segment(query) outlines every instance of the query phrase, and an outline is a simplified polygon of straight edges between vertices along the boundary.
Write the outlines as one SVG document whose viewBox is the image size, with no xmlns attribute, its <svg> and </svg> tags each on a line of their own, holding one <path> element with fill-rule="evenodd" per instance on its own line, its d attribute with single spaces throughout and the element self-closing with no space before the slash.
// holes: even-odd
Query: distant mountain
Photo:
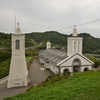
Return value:
<svg viewBox="0 0 100 100">
<path fill-rule="evenodd" d="M 32 39 L 37 42 L 39 43 L 41 42 L 45 43 L 49 40 L 51 43 L 56 44 L 63 46 L 66 46 L 67 44 L 67 38 L 72 35 L 68 35 L 62 34 L 61 33 L 54 31 L 48 31 L 46 32 L 42 32 L 44 33 L 38 32 L 34 32 L 25 34 L 26 37 L 25 42 L 26 47 L 33 46 L 33 44 L 31 40 Z M 83 53 L 93 53 L 95 51 L 100 50 L 100 38 L 96 38 L 87 33 L 82 33 L 78 34 L 79 37 L 83 37 Z M 7 34 L 0 32 L 0 47 L 11 47 L 11 34 Z"/>
<path fill-rule="evenodd" d="M 92 53 L 92 52 L 100 50 L 100 38 L 96 38 L 87 33 L 80 33 L 79 36 L 83 37 L 83 52 L 86 53 Z"/>
<path fill-rule="evenodd" d="M 0 32 L 0 49 L 3 48 L 11 48 L 11 34 L 6 34 L 2 32 Z M 34 44 L 28 39 L 25 39 L 26 48 L 27 47 L 28 47 Z"/>
<path fill-rule="evenodd" d="M 57 44 L 64 46 L 67 45 L 67 38 L 72 35 L 68 35 L 62 34 L 58 32 L 52 31 L 48 31 L 50 32 L 46 32 L 40 33 L 35 32 L 27 34 L 26 35 L 27 40 L 28 39 L 32 39 L 37 42 L 47 42 L 48 40 L 52 43 Z M 96 51 L 100 49 L 100 39 L 99 38 L 95 38 L 89 34 L 87 33 L 82 33 L 78 34 L 79 37 L 83 37 L 83 53 L 94 53 L 92 52 Z"/>
<path fill-rule="evenodd" d="M 40 33 L 35 32 L 27 34 L 26 35 L 27 40 L 28 39 L 32 39 L 37 42 L 47 42 L 48 40 L 52 43 L 62 45 L 66 45 L 66 41 L 67 35 L 62 34 L 54 31 L 50 31 L 46 32 Z"/>
</svg>

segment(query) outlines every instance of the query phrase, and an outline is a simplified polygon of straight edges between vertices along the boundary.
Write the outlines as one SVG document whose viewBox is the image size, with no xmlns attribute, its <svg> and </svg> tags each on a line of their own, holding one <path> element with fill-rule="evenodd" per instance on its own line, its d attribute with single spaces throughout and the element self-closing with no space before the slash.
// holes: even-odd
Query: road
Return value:
<svg viewBox="0 0 100 100">
<path fill-rule="evenodd" d="M 34 49 L 41 46 L 42 44 L 41 42 L 38 46 L 28 47 L 24 48 L 27 50 L 28 49 Z"/>
<path fill-rule="evenodd" d="M 0 85 L 0 100 L 3 100 L 3 98 L 16 95 L 17 94 L 25 92 L 29 87 L 30 86 L 24 87 L 13 88 L 7 89 L 7 80 L 1 84 Z"/>
<path fill-rule="evenodd" d="M 39 60 L 34 59 L 32 65 L 30 67 L 29 72 L 30 82 L 31 80 L 32 84 L 37 85 L 37 84 L 42 82 L 43 81 L 49 76 L 51 75 L 49 71 L 44 69 L 42 64 L 41 66 L 39 62 L 37 61 Z"/>
<path fill-rule="evenodd" d="M 45 78 L 49 76 L 50 75 L 51 75 L 48 71 L 44 69 L 42 65 L 39 64 L 38 60 L 34 59 L 32 64 L 31 65 L 30 69 L 29 70 L 29 76 L 31 85 L 34 84 L 32 85 L 36 85 L 40 83 L 44 80 L 45 80 Z M 16 95 L 20 93 L 22 93 L 26 91 L 30 86 L 24 87 L 19 87 L 7 89 L 7 80 L 2 83 L 0 83 L 0 100 L 3 100 L 3 98 Z"/>
<path fill-rule="evenodd" d="M 100 57 L 100 55 L 98 54 L 82 54 L 85 56 L 89 56 Z"/>
</svg>

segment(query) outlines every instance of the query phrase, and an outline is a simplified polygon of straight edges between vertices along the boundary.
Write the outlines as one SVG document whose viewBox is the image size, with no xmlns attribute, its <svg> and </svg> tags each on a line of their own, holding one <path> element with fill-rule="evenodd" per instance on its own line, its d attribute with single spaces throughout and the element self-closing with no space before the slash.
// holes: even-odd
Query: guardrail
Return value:
<svg viewBox="0 0 100 100">
<path fill-rule="evenodd" d="M 0 78 L 0 82 L 4 81 L 5 80 L 9 77 L 9 75 L 5 77 L 1 79 Z"/>
<path fill-rule="evenodd" d="M 82 54 L 85 56 L 93 56 L 100 57 L 100 55 L 98 54 Z"/>
</svg>

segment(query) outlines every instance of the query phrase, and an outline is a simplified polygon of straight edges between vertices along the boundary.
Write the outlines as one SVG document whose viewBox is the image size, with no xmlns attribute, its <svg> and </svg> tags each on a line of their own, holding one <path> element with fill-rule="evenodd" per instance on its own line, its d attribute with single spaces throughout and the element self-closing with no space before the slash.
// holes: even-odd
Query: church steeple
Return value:
<svg viewBox="0 0 100 100">
<path fill-rule="evenodd" d="M 76 25 L 74 25 L 73 33 L 72 36 L 77 36 L 77 32 Z"/>
<path fill-rule="evenodd" d="M 76 53 L 82 54 L 82 37 L 78 37 L 77 34 L 77 30 L 75 25 L 74 27 L 72 37 L 68 37 L 67 46 L 67 54 L 68 56 L 72 55 Z"/>
</svg>

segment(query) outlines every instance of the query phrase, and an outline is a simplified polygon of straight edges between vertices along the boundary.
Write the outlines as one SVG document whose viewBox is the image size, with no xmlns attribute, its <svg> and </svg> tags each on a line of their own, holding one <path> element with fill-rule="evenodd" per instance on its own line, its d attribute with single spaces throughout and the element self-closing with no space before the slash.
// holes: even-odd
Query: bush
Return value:
<svg viewBox="0 0 100 100">
<path fill-rule="evenodd" d="M 10 61 L 10 59 L 7 60 L 0 63 L 0 79 L 1 79 L 9 74 Z"/>
<path fill-rule="evenodd" d="M 27 91 L 33 90 L 39 88 L 40 87 L 44 87 L 49 85 L 55 82 L 57 82 L 61 80 L 66 79 L 71 76 L 69 75 L 65 74 L 67 75 L 61 75 L 49 76 L 44 80 L 46 81 L 44 81 L 40 84 L 34 87 L 35 86 L 31 86 Z"/>
</svg>

